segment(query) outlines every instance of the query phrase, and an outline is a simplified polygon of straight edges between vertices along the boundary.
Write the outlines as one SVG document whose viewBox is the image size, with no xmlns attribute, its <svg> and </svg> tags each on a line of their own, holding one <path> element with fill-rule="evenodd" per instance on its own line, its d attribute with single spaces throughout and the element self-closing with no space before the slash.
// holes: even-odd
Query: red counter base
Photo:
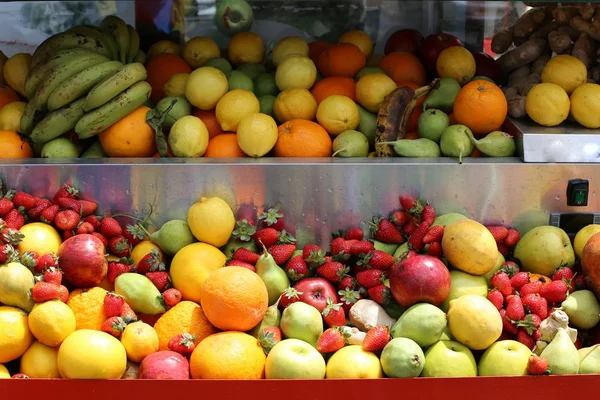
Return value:
<svg viewBox="0 0 600 400">
<path fill-rule="evenodd" d="M 264 400 L 268 399 L 301 400 L 330 400 L 334 399 L 355 400 L 403 399 L 412 400 L 503 400 L 531 395 L 544 400 L 556 399 L 564 400 L 567 395 L 570 399 L 585 398 L 596 391 L 600 382 L 600 375 L 581 375 L 573 376 L 511 377 L 507 378 L 429 379 L 430 378 L 329 381 L 170 381 L 131 380 L 111 381 L 25 380 L 12 380 L 0 381 L 0 399 L 89 400 L 129 400 L 133 398 L 142 400 L 193 399 L 232 400 Z"/>
</svg>

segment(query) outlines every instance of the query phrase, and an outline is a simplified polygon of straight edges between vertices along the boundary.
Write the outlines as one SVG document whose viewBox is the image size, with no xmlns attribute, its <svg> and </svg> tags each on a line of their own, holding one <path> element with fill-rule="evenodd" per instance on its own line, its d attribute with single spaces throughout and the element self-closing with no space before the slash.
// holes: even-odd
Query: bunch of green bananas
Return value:
<svg viewBox="0 0 600 400">
<path fill-rule="evenodd" d="M 74 129 L 80 138 L 84 139 L 96 135 L 120 120 L 147 101 L 151 92 L 151 86 L 146 82 L 147 72 L 144 66 L 145 56 L 140 49 L 140 38 L 135 29 L 116 16 L 108 16 L 101 22 L 100 27 L 85 25 L 75 27 L 50 37 L 37 48 L 32 57 L 32 67 L 25 83 L 25 92 L 29 100 L 21 120 L 21 132 L 29 136 L 34 144 L 43 144 Z"/>
</svg>

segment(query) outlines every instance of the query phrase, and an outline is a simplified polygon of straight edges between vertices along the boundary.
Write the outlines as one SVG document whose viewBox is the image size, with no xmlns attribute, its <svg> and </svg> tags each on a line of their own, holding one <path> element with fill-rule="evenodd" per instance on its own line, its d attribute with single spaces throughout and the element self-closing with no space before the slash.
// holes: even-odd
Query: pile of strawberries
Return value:
<svg viewBox="0 0 600 400">
<path fill-rule="evenodd" d="M 509 256 L 510 250 L 516 246 L 520 239 L 520 235 L 518 231 L 514 229 L 505 227 L 500 225 L 493 226 L 487 226 L 487 228 L 492 234 L 497 244 L 498 249 L 500 253 L 504 256 Z"/>
</svg>

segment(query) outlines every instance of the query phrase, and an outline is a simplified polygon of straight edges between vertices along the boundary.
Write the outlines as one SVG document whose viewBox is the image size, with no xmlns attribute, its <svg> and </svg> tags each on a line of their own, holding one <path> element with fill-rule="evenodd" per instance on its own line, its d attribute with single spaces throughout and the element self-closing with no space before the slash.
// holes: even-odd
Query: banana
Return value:
<svg viewBox="0 0 600 400">
<path fill-rule="evenodd" d="M 127 25 L 129 30 L 130 43 L 128 51 L 127 62 L 131 63 L 137 55 L 140 48 L 140 37 L 138 33 L 134 27 L 130 25 Z"/>
<path fill-rule="evenodd" d="M 83 106 L 85 102 L 85 96 L 60 109 L 48 114 L 36 125 L 31 134 L 31 138 L 34 143 L 45 143 L 60 136 L 74 128 L 79 120 L 84 114 Z"/>
<path fill-rule="evenodd" d="M 54 111 L 87 94 L 93 87 L 106 78 L 114 74 L 124 66 L 120 61 L 106 61 L 106 62 L 94 65 L 72 76 L 62 83 L 53 91 L 48 99 L 47 105 L 49 111 Z"/>
<path fill-rule="evenodd" d="M 109 58 L 111 57 L 111 50 L 102 42 L 80 33 L 67 31 L 52 36 L 39 45 L 32 56 L 32 68 L 44 62 L 49 58 L 53 56 L 59 51 L 64 49 L 79 48 L 84 48 L 95 52 Z"/>
<path fill-rule="evenodd" d="M 47 110 L 47 105 L 48 99 L 53 91 L 62 83 L 74 75 L 94 65 L 109 61 L 109 58 L 98 54 L 94 54 L 92 55 L 79 57 L 60 69 L 53 69 L 46 77 L 43 82 L 38 88 L 34 97 L 37 109 L 43 111 Z"/>
<path fill-rule="evenodd" d="M 44 113 L 41 112 L 36 109 L 36 105 L 34 101 L 29 101 L 26 106 L 22 115 L 21 120 L 21 127 L 20 132 L 26 136 L 30 136 L 36 124 L 44 117 Z"/>
<path fill-rule="evenodd" d="M 136 83 L 145 80 L 147 76 L 147 72 L 144 66 L 138 62 L 126 65 L 115 74 L 103 80 L 90 90 L 87 96 L 85 107 L 85 112 L 101 106 L 112 99 L 119 94 Z"/>
<path fill-rule="evenodd" d="M 107 32 L 98 27 L 90 25 L 81 25 L 72 28 L 67 31 L 74 32 L 86 35 L 92 38 L 99 40 L 105 44 L 109 49 L 111 53 L 111 60 L 119 60 L 119 49 L 118 44 L 113 36 Z"/>
<path fill-rule="evenodd" d="M 396 140 L 404 110 L 414 95 L 414 90 L 406 86 L 403 86 L 396 89 L 385 97 L 378 113 L 376 130 L 377 134 L 376 141 L 376 149 L 378 157 L 392 157 L 394 153 L 392 146 L 388 144 L 381 144 L 384 142 L 391 142 Z"/>
<path fill-rule="evenodd" d="M 139 107 L 143 105 L 150 96 L 152 89 L 146 81 L 142 81 L 135 84 L 104 105 L 85 114 L 77 123 L 75 127 L 75 131 L 81 139 L 86 139 L 96 135 L 102 132 L 120 120 Z"/>
<path fill-rule="evenodd" d="M 127 63 L 127 57 L 129 52 L 130 40 L 130 36 L 129 29 L 126 23 L 120 18 L 114 15 L 111 15 L 104 18 L 101 23 L 101 28 L 105 30 L 109 33 L 114 37 L 118 44 L 119 50 L 119 59 L 123 64 Z"/>
</svg>

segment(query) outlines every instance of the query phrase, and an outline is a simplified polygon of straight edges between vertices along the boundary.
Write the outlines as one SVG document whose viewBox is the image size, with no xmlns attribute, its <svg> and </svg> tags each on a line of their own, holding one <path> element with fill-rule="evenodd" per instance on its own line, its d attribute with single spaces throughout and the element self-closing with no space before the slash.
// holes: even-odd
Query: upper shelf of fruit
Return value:
<svg viewBox="0 0 600 400">
<path fill-rule="evenodd" d="M 7 86 L 0 89 L 0 142 L 3 146 L 0 158 L 99 158 L 178 157 L 182 158 L 295 157 L 385 157 L 429 158 L 504 157 L 519 155 L 526 161 L 565 161 L 558 159 L 527 159 L 532 126 L 557 126 L 570 119 L 579 124 L 580 133 L 594 133 L 600 126 L 600 87 L 594 81 L 600 78 L 595 42 L 600 39 L 600 7 L 596 4 L 536 3 L 510 26 L 496 33 L 491 42 L 492 53 L 503 54 L 496 59 L 487 53 L 468 50 L 457 36 L 442 32 L 425 35 L 414 29 L 398 27 L 380 46 L 365 30 L 347 30 L 334 40 L 313 40 L 303 33 L 278 38 L 271 47 L 257 32 L 262 21 L 255 21 L 253 6 L 244 0 L 218 0 L 213 18 L 215 29 L 230 39 L 224 50 L 209 36 L 196 36 L 180 43 L 169 40 L 155 41 L 144 52 L 138 30 L 115 15 L 107 16 L 97 25 L 80 25 L 48 37 L 32 54 L 18 53 L 3 61 L 3 77 Z M 594 142 L 594 136 L 582 135 L 583 144 Z M 507 116 L 527 122 L 508 121 Z M 588 161 L 584 155 L 573 161 Z"/>
</svg>

